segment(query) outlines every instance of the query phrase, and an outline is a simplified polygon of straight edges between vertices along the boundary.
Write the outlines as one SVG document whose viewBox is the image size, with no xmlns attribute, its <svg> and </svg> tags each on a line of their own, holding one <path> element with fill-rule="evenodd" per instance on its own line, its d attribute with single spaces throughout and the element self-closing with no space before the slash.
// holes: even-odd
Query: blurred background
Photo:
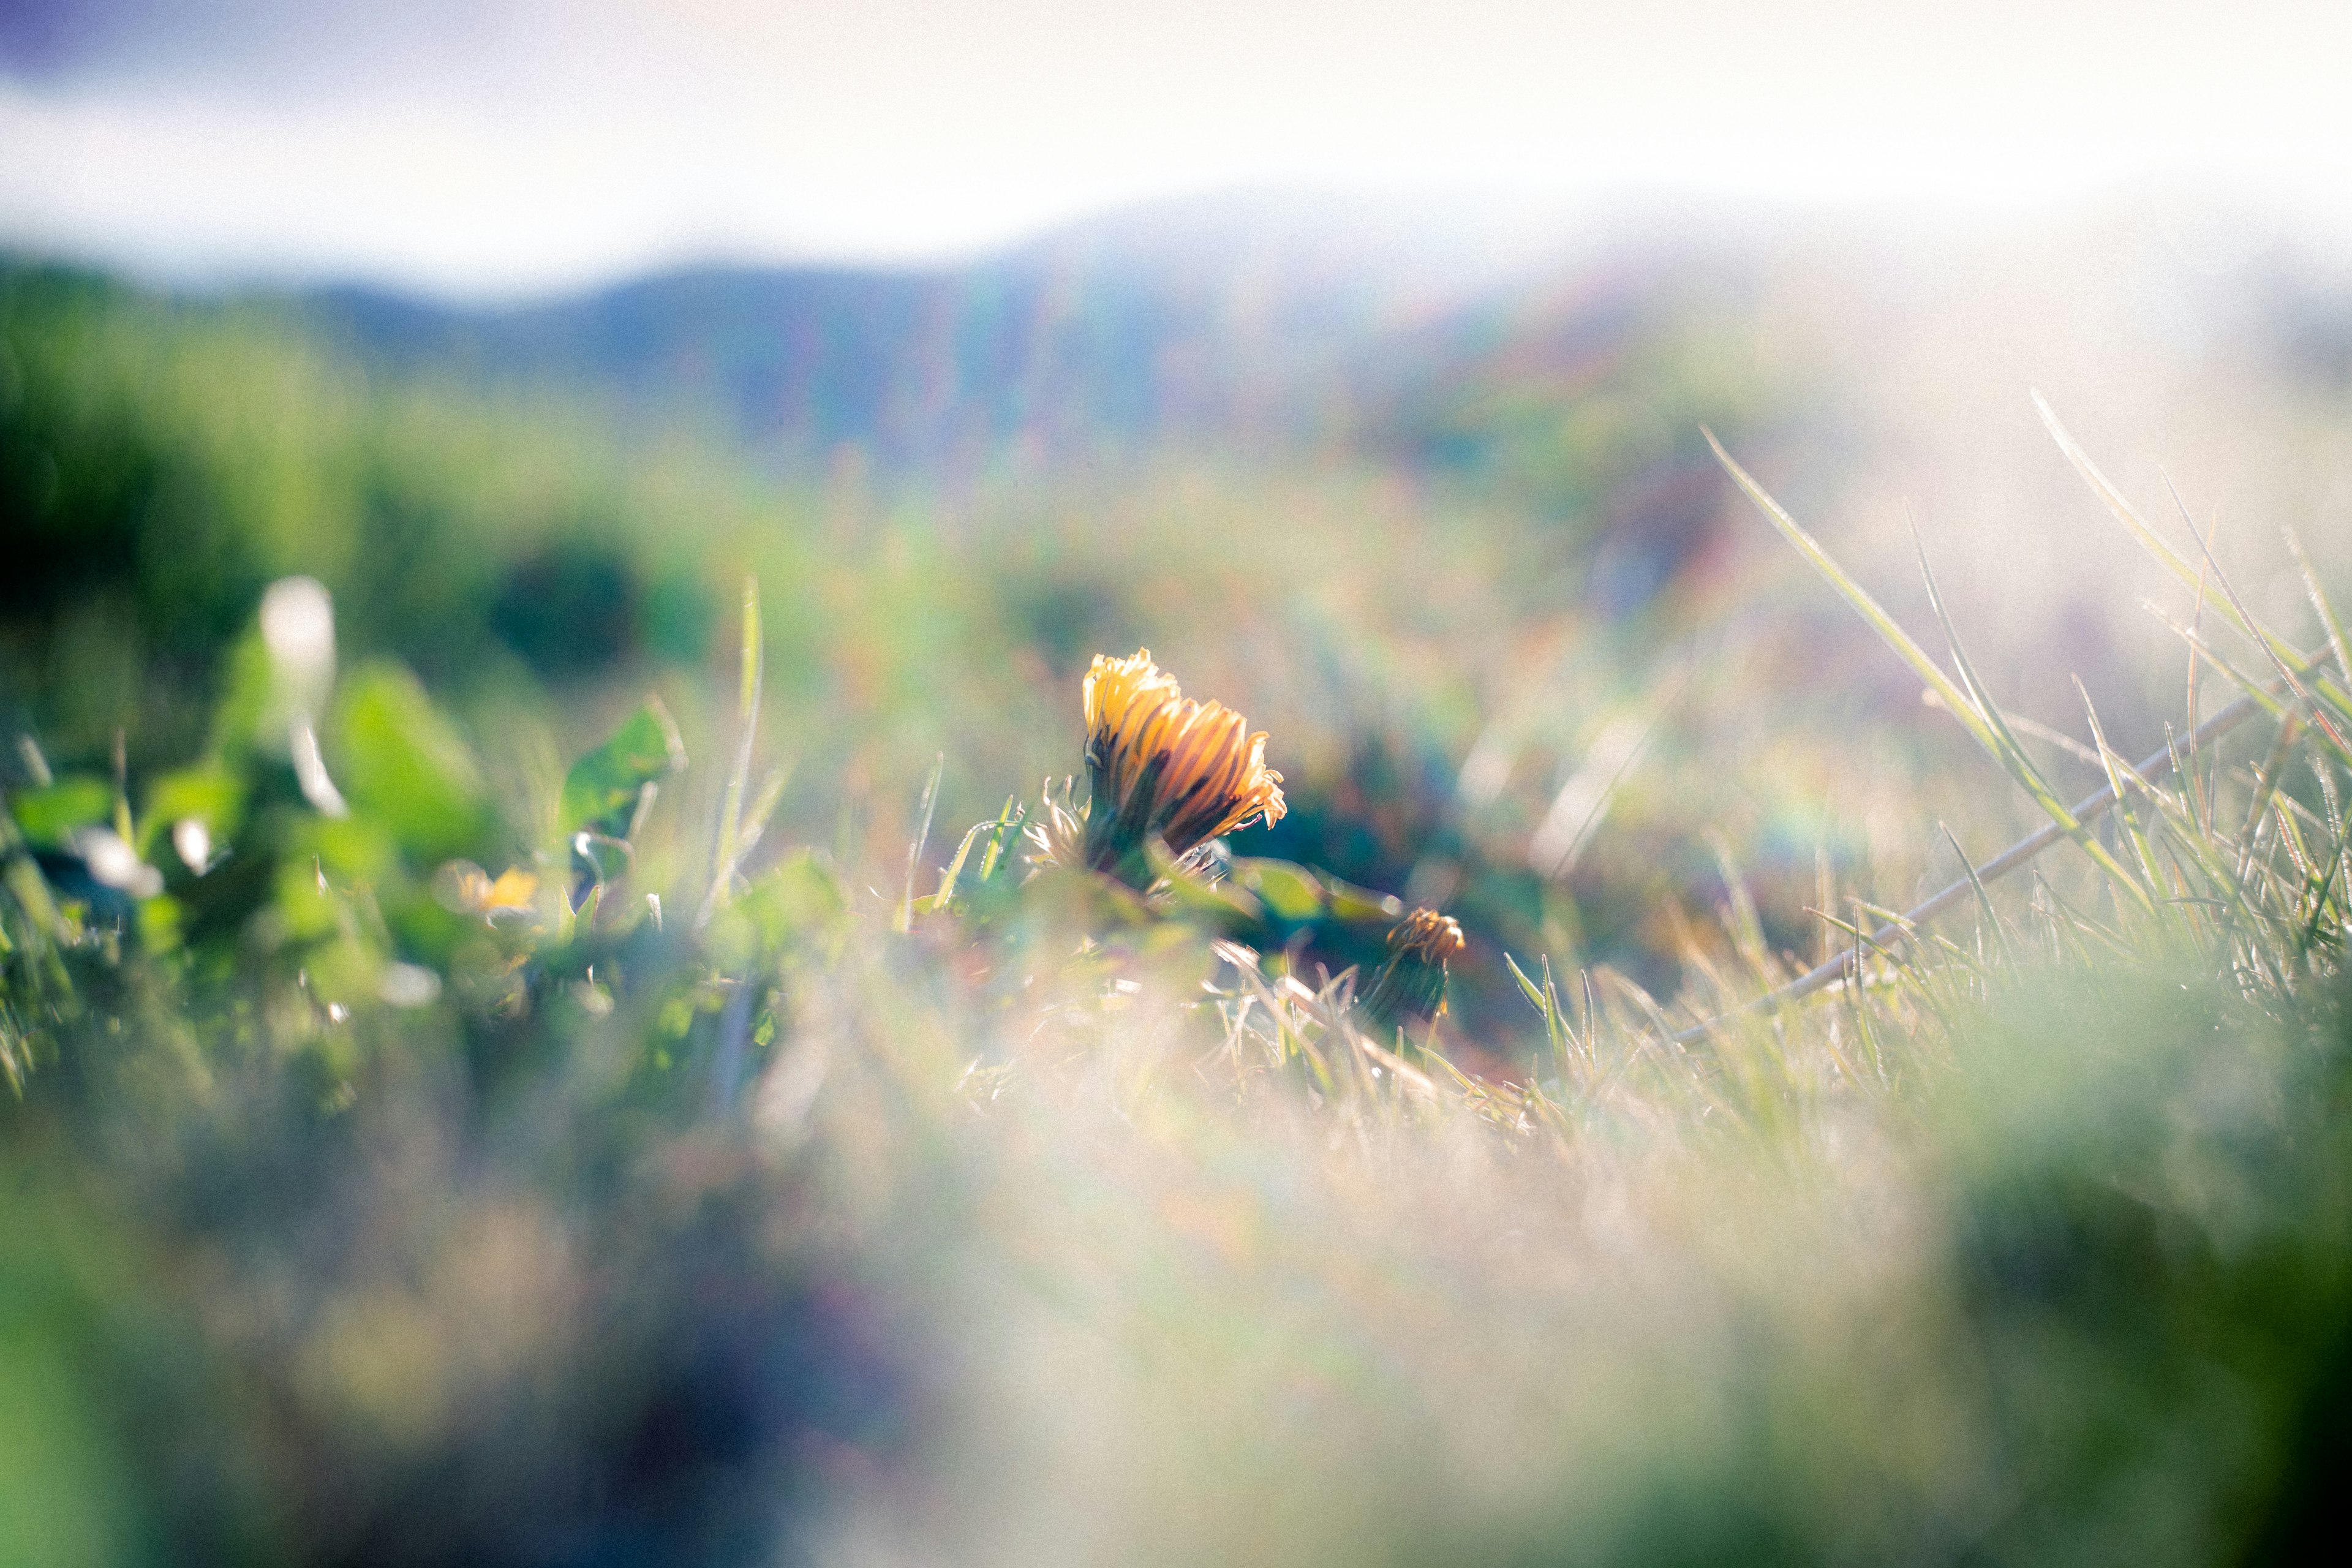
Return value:
<svg viewBox="0 0 2352 1568">
<path fill-rule="evenodd" d="M 1812 957 L 1824 879 L 1896 909 L 2033 826 L 2032 812 L 1734 490 L 1706 446 L 1709 429 L 1916 633 L 1931 628 L 1912 529 L 1995 696 L 2032 721 L 2082 737 L 2081 679 L 2119 752 L 2140 756 L 2184 721 L 2185 651 L 2143 601 L 2163 585 L 2065 465 L 2031 402 L 2038 390 L 2147 515 L 2202 536 L 2257 609 L 2311 630 L 2280 529 L 2291 524 L 2331 584 L 2352 572 L 2352 13 L 2331 4 L 1677 0 L 1672 4 L 743 0 L 5 0 L 0 27 L 0 726 L 58 771 L 145 778 L 198 752 L 266 586 L 299 573 L 329 589 L 341 657 L 404 663 L 457 719 L 495 783 L 518 787 L 598 742 L 650 691 L 678 718 L 697 811 L 718 799 L 745 575 L 766 605 L 763 737 L 793 766 L 769 845 L 819 845 L 855 889 L 893 893 L 939 764 L 937 863 L 966 823 L 1080 767 L 1077 682 L 1092 656 L 1148 647 L 1186 686 L 1267 728 L 1292 811 L 1234 847 L 1302 861 L 1463 920 L 1453 1016 L 1466 1062 L 1518 1073 L 1528 1024 L 1503 953 L 1612 964 L 1669 998 L 1687 952 L 1682 912 L 1721 910 L 1744 879 L 1773 951 Z M 809 1407 L 898 1411 L 913 1398 L 868 1352 L 858 1264 L 743 1263 L 723 1219 L 655 1264 L 716 1270 L 734 1351 L 775 1329 L 804 1361 L 755 1372 Z M 528 1215 L 491 1211 L 447 1247 L 452 1319 L 511 1273 L 465 1258 L 536 1257 Z M 513 1548 L 512 1561 L 651 1561 L 679 1541 L 653 1530 Z M 348 1561 L 403 1558 L 380 1535 L 320 1525 Z M 2072 795 L 2102 783 L 2097 768 L 2035 738 Z M 481 1548 L 472 1514 L 408 1560 Z M 856 1471 L 850 1437 L 793 1474 Z"/>
<path fill-rule="evenodd" d="M 2073 725 L 2080 673 L 2133 755 L 2158 741 L 2186 679 L 2098 512 L 2038 427 L 2037 387 L 2150 510 L 2192 517 L 2266 606 L 2297 603 L 2277 532 L 2292 522 L 2331 573 L 2352 552 L 2339 435 L 2352 359 L 2344 111 L 2325 74 L 2348 24 L 2329 6 L 1591 7 L 887 5 L 19 4 L 0 22 L 1 484 L 16 561 L 0 604 L 5 721 L 70 759 L 186 751 L 227 640 L 273 576 L 310 573 L 336 595 L 347 651 L 402 658 L 493 736 L 572 749 L 651 684 L 695 727 L 744 572 L 775 597 L 770 693 L 799 767 L 783 814 L 815 837 L 900 845 L 929 761 L 955 817 L 1073 765 L 1073 680 L 1091 654 L 1140 647 L 1270 728 L 1295 814 L 1246 848 L 1300 856 L 1381 889 L 1459 901 L 1499 939 L 1627 962 L 1669 989 L 1672 967 L 1643 913 L 1718 874 L 1703 827 L 1748 847 L 1777 938 L 1794 942 L 1822 853 L 1895 903 L 1927 875 L 1949 732 L 1916 733 L 1908 683 L 1732 498 L 1700 435 L 1709 426 L 1900 611 L 1919 610 L 1910 519 L 1999 694 L 2043 723 Z M 1926 807 L 1900 825 L 1861 805 L 1894 771 Z"/>
</svg>

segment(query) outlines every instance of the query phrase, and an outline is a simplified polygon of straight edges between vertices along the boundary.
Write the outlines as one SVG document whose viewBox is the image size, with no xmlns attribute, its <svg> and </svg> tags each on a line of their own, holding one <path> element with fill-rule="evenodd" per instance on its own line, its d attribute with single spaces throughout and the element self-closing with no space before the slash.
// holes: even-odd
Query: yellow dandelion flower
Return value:
<svg viewBox="0 0 2352 1568">
<path fill-rule="evenodd" d="M 1183 698 L 1178 682 L 1157 667 L 1147 648 L 1126 659 L 1097 656 L 1081 687 L 1091 800 L 1085 817 L 1052 820 L 1041 841 L 1046 859 L 1073 861 L 1135 881 L 1144 875 L 1145 845 L 1156 837 L 1180 863 L 1215 838 L 1259 820 L 1276 822 L 1286 811 L 1278 773 L 1265 765 L 1265 732 L 1251 732 L 1244 718 L 1222 705 Z"/>
<path fill-rule="evenodd" d="M 536 874 L 520 867 L 509 868 L 493 879 L 480 868 L 467 861 L 453 861 L 444 866 L 436 876 L 436 889 L 446 907 L 496 921 L 500 918 L 528 918 L 535 914 L 540 882 Z"/>
</svg>

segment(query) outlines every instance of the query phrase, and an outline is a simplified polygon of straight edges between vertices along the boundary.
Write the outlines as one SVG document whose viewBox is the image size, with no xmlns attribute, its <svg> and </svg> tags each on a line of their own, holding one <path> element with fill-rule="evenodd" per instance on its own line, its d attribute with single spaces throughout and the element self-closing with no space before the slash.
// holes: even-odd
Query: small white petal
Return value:
<svg viewBox="0 0 2352 1568">
<path fill-rule="evenodd" d="M 172 835 L 174 849 L 190 870 L 199 876 L 205 874 L 211 863 L 212 847 L 208 826 L 201 818 L 183 817 L 173 825 Z"/>
<path fill-rule="evenodd" d="M 73 835 L 72 847 L 83 860 L 91 877 L 99 882 L 141 899 L 153 897 L 163 889 L 161 874 L 140 859 L 135 850 L 114 832 L 101 827 L 87 827 Z"/>
<path fill-rule="evenodd" d="M 394 963 L 386 969 L 380 982 L 379 995 L 385 1003 L 395 1007 L 411 1008 L 427 1005 L 436 999 L 441 990 L 440 978 L 431 970 L 413 963 Z"/>
</svg>

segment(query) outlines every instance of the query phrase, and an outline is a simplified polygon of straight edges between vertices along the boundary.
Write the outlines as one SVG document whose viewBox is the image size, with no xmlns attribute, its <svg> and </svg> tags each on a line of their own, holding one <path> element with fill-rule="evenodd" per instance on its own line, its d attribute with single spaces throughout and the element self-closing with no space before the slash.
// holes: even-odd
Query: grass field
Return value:
<svg viewBox="0 0 2352 1568">
<path fill-rule="evenodd" d="M 1743 327 L 1688 308 L 1562 369 L 1531 352 L 1383 405 L 1349 437 L 1276 451 L 1192 442 L 962 482 L 766 462 L 702 425 L 620 423 L 593 398 L 384 368 L 263 305 L 173 303 L 68 272 L 0 272 L 0 504 L 15 563 L 0 594 L 0 714 L 12 727 L 0 858 L 0 1562 L 2212 1563 L 2285 1557 L 2326 1515 L 2352 1368 L 2352 1030 L 2342 984 L 2352 716 L 2336 536 L 2260 556 L 2121 489 L 2052 415 L 2033 433 L 2093 545 L 1788 513 L 1773 497 L 1836 498 L 1925 459 L 1820 390 L 1837 356 L 1734 376 Z M 1170 783 L 1214 769 L 1087 709 L 1083 683 L 1144 646 L 1191 697 L 1238 708 L 1282 786 L 1228 836 L 1194 844 Z M 2057 841 L 1995 879 L 1995 856 L 2041 829 Z M 2145 593 L 2179 630 L 2119 632 Z M 1966 891 L 1931 921 L 1901 916 L 1948 884 Z"/>
</svg>

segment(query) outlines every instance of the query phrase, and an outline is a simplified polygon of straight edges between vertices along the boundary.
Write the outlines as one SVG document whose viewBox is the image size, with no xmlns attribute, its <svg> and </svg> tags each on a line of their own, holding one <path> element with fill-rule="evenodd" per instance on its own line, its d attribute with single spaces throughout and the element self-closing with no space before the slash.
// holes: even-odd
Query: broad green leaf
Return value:
<svg viewBox="0 0 2352 1568">
<path fill-rule="evenodd" d="M 346 683 L 337 707 L 334 761 L 340 770 L 339 783 L 355 812 L 381 821 L 408 852 L 435 860 L 467 851 L 483 836 L 489 823 L 478 762 L 454 725 L 436 709 L 414 677 L 397 665 L 379 664 L 361 669 Z"/>
<path fill-rule="evenodd" d="M 1234 879 L 1261 899 L 1269 911 L 1279 919 L 1291 923 L 1305 923 L 1317 918 L 1326 910 L 1326 893 L 1313 872 L 1294 864 L 1276 859 L 1255 858 L 1234 862 Z"/>
<path fill-rule="evenodd" d="M 1238 931 L 1256 927 L 1264 921 L 1265 911 L 1260 901 L 1236 879 L 1213 886 L 1167 863 L 1154 868 L 1161 871 L 1166 893 L 1180 912 L 1204 921 L 1219 931 Z"/>
<path fill-rule="evenodd" d="M 274 906 L 279 930 L 285 937 L 298 942 L 318 941 L 334 933 L 341 927 L 344 906 L 342 899 L 330 888 L 314 861 L 289 859 L 277 868 Z"/>
<path fill-rule="evenodd" d="M 263 739 L 261 731 L 272 707 L 274 679 L 270 658 L 257 629 L 249 629 L 236 642 L 226 662 L 226 679 L 222 695 L 213 712 L 209 749 L 214 755 L 233 758 L 248 757 Z M 282 750 L 286 738 L 282 732 L 269 739 L 271 744 Z"/>
<path fill-rule="evenodd" d="M 26 837 L 37 848 L 61 849 L 74 830 L 106 823 L 114 803 L 114 788 L 103 779 L 86 776 L 62 778 L 45 787 L 10 792 L 8 798 L 11 814 Z"/>
<path fill-rule="evenodd" d="M 200 764 L 163 775 L 150 785 L 137 840 L 141 855 L 151 858 L 155 845 L 177 822 L 191 819 L 203 823 L 217 846 L 224 846 L 241 822 L 245 801 L 245 784 L 236 774 L 218 765 Z"/>
<path fill-rule="evenodd" d="M 714 914 L 708 939 L 712 954 L 731 964 L 764 964 L 790 948 L 801 947 L 829 954 L 836 952 L 848 932 L 851 900 L 835 873 L 805 848 L 785 858 Z"/>
<path fill-rule="evenodd" d="M 303 954 L 303 966 L 311 995 L 319 1002 L 353 1006 L 374 1001 L 380 993 L 384 964 L 383 957 L 370 942 L 350 930 L 339 930 L 330 938 Z"/>
<path fill-rule="evenodd" d="M 137 924 L 142 943 L 151 953 L 169 952 L 181 945 L 184 914 L 179 901 L 167 895 L 158 895 L 141 901 L 137 910 Z"/>
<path fill-rule="evenodd" d="M 1351 923 L 1385 923 L 1393 921 L 1404 913 L 1404 906 L 1396 897 L 1358 886 L 1326 873 L 1319 878 L 1326 890 L 1328 914 L 1335 921 Z"/>
<path fill-rule="evenodd" d="M 658 700 L 649 698 L 602 744 L 575 762 L 565 777 L 559 811 L 559 831 L 566 837 L 585 829 L 617 838 L 625 835 L 645 785 L 685 768 L 686 753 L 675 722 Z"/>
<path fill-rule="evenodd" d="M 328 873 L 347 881 L 378 884 L 392 877 L 397 867 L 398 847 L 384 825 L 371 817 L 353 816 L 341 819 L 320 818 L 312 820 L 291 840 L 296 855 L 314 858 Z"/>
</svg>

